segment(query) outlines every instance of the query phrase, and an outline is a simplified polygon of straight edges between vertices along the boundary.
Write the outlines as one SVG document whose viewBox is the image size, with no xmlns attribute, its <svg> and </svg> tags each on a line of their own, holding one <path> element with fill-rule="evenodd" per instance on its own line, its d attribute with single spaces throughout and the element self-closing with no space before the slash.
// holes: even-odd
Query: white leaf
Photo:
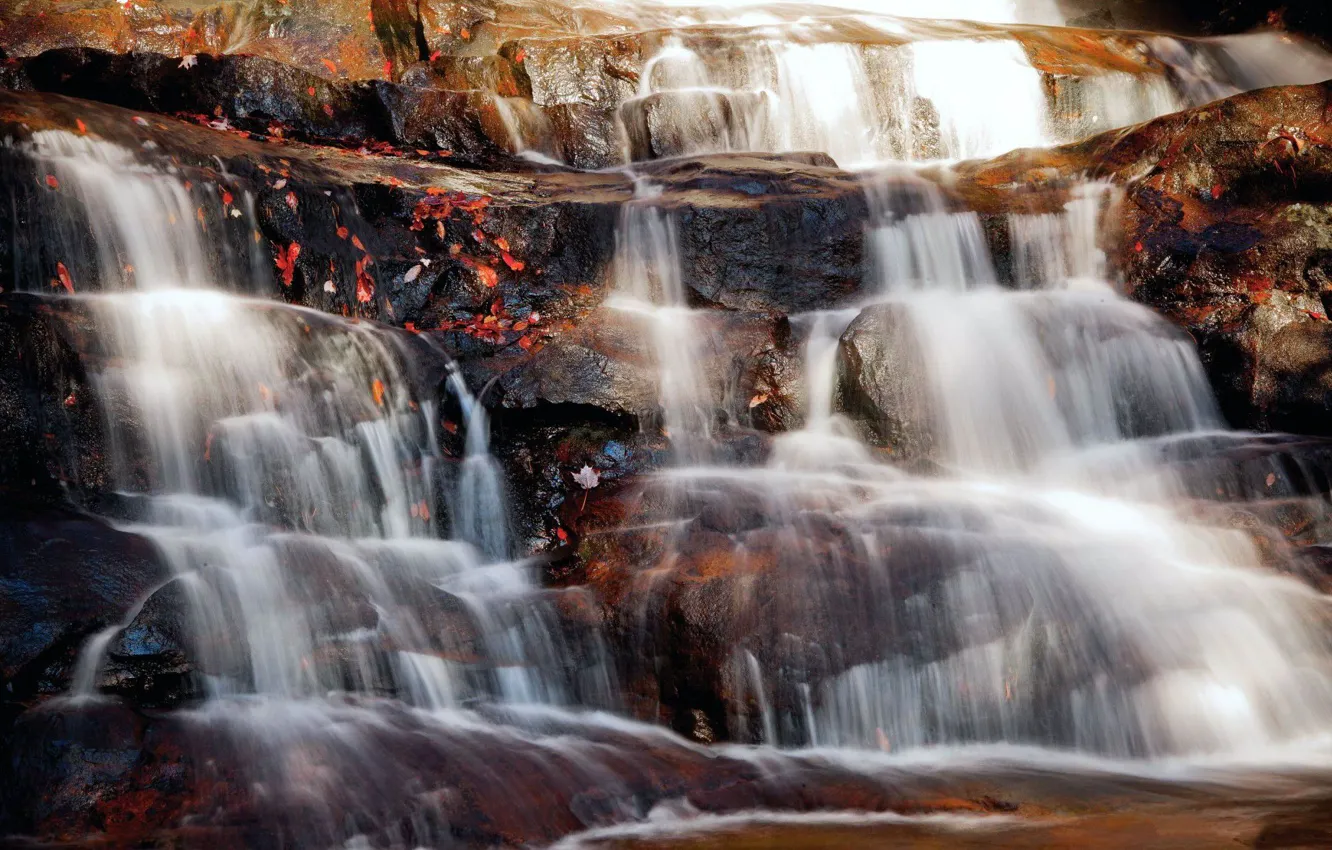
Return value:
<svg viewBox="0 0 1332 850">
<path fill-rule="evenodd" d="M 272 185 L 275 190 L 282 190 L 287 185 L 287 181 L 284 177 Z"/>
<path fill-rule="evenodd" d="M 234 218 L 238 218 L 242 216 L 242 212 L 237 208 L 233 207 L 230 211 L 230 215 Z"/>
<path fill-rule="evenodd" d="M 408 283 L 415 281 L 421 272 L 422 268 L 422 264 L 417 264 L 410 268 L 404 275 L 403 280 Z"/>
<path fill-rule="evenodd" d="M 421 259 L 421 265 L 427 268 L 432 264 L 432 260 L 428 259 Z"/>
<path fill-rule="evenodd" d="M 332 294 L 336 293 L 336 287 L 333 281 L 330 279 L 325 282 L 323 286 L 324 291 L 328 293 Z"/>
<path fill-rule="evenodd" d="M 584 489 L 590 489 L 599 485 L 599 474 L 591 466 L 585 465 L 579 471 L 572 476 L 575 482 L 579 484 Z"/>
<path fill-rule="evenodd" d="M 187 69 L 193 68 L 197 63 L 197 54 L 188 54 L 183 56 L 179 65 L 180 68 Z"/>
<path fill-rule="evenodd" d="M 540 322 L 541 317 L 539 313 L 535 311 L 530 313 L 528 320 L 529 324 L 536 324 Z"/>
</svg>

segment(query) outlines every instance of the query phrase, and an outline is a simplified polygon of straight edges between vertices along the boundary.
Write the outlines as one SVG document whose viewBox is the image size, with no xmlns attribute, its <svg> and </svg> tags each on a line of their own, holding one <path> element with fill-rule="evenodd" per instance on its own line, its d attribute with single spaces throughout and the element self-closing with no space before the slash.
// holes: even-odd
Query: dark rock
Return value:
<svg viewBox="0 0 1332 850">
<path fill-rule="evenodd" d="M 150 596 L 131 622 L 114 637 L 106 649 L 106 660 L 99 673 L 98 689 L 124 695 L 139 705 L 171 705 L 203 694 L 193 676 L 198 669 L 198 656 L 195 645 L 197 610 L 182 578 L 175 578 Z"/>
<path fill-rule="evenodd" d="M 922 354 L 915 337 L 909 308 L 902 304 L 885 304 L 864 309 L 851 323 L 840 339 L 838 351 L 838 407 L 864 426 L 873 442 L 908 457 L 928 456 L 934 449 L 932 435 L 936 433 Z"/>
<path fill-rule="evenodd" d="M 68 510 L 53 509 L 40 512 L 10 510 L 0 524 L 0 634 L 0 671 L 8 700 L 25 701 L 66 689 L 79 650 L 93 633 L 123 621 L 169 574 L 152 543 L 141 537 L 114 529 L 102 520 Z"/>
</svg>

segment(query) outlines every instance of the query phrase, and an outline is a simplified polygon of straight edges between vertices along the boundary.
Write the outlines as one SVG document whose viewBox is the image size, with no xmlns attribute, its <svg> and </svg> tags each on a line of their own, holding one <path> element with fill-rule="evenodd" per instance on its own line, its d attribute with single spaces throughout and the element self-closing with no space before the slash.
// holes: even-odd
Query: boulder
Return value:
<svg viewBox="0 0 1332 850">
<path fill-rule="evenodd" d="M 66 690 L 79 652 L 94 633 L 123 622 L 170 574 L 154 546 L 143 537 L 115 529 L 105 521 L 67 509 L 28 509 L 7 510 L 0 528 L 0 671 L 7 701 L 23 703 Z"/>
</svg>

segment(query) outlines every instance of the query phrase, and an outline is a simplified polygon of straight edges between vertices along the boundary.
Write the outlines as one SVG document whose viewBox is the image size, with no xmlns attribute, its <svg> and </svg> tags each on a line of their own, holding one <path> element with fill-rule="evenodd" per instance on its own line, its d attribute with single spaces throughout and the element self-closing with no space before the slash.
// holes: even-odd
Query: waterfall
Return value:
<svg viewBox="0 0 1332 850">
<path fill-rule="evenodd" d="M 569 660 L 554 633 L 559 629 L 523 565 L 511 564 L 503 476 L 488 449 L 488 418 L 453 366 L 448 385 L 462 402 L 466 438 L 453 495 L 437 489 L 436 403 L 429 388 L 408 379 L 402 338 L 373 326 L 231 292 L 254 292 L 257 283 L 241 275 L 249 258 L 229 258 L 206 245 L 210 217 L 180 178 L 142 165 L 132 153 L 111 143 L 54 131 L 35 133 L 29 152 L 78 199 L 73 215 L 89 228 L 95 262 L 81 268 L 103 284 L 103 294 L 74 296 L 93 315 L 101 351 L 89 375 L 102 408 L 115 483 L 133 509 L 126 527 L 154 541 L 188 604 L 192 643 L 206 689 L 214 700 L 247 694 L 277 699 L 307 699 L 338 688 L 367 694 L 394 693 L 425 708 L 446 708 L 480 696 L 554 700 L 565 678 L 600 659 Z M 104 656 L 127 623 L 103 630 L 85 649 L 74 684 L 77 694 L 92 695 Z M 439 539 L 441 510 L 449 504 L 457 542 Z M 456 635 L 474 629 L 481 647 L 465 647 Z M 594 705 L 612 700 L 609 686 L 599 686 Z"/>
<path fill-rule="evenodd" d="M 1192 338 L 1122 292 L 1108 236 L 1123 190 L 1101 181 L 1022 197 L 1022 213 L 998 214 L 958 187 L 959 161 L 1067 141 L 1329 65 L 1322 53 L 1290 71 L 1270 37 L 1195 40 L 1127 35 L 1116 60 L 1089 72 L 1051 69 L 1039 39 L 1079 39 L 1051 0 L 852 0 L 845 6 L 730 0 L 708 6 L 632 3 L 642 31 L 590 32 L 603 10 L 573 9 L 569 34 L 532 44 L 489 19 L 457 58 L 468 73 L 514 73 L 518 92 L 561 62 L 593 74 L 581 38 L 615 40 L 613 84 L 576 102 L 513 94 L 490 103 L 519 164 L 500 175 L 454 167 L 439 151 L 358 151 L 394 163 L 386 181 L 357 172 L 341 205 L 374 196 L 406 272 L 392 299 L 419 295 L 436 331 L 340 316 L 280 301 L 255 205 L 154 152 L 46 128 L 11 146 L 61 189 L 16 228 L 47 253 L 15 260 L 31 300 L 77 315 L 76 349 L 104 429 L 106 487 L 86 507 L 149 543 L 167 571 L 118 621 L 87 624 L 81 648 L 43 663 L 70 680 L 69 693 L 39 710 L 97 712 L 118 698 L 117 670 L 137 632 L 179 642 L 189 670 L 180 703 L 136 714 L 134 734 L 148 738 L 180 719 L 189 781 L 218 796 L 219 823 L 236 813 L 294 847 L 446 847 L 494 836 L 526 845 L 636 820 L 653 826 L 710 805 L 817 809 L 943 798 L 935 760 L 951 750 L 1062 753 L 1142 775 L 1221 760 L 1251 763 L 1328 738 L 1332 717 L 1327 598 L 1299 580 L 1277 522 L 1241 500 L 1258 494 L 1294 516 L 1291 479 L 1327 477 L 1252 450 L 1287 438 L 1229 433 Z M 742 281 L 746 299 L 700 297 L 729 258 L 706 242 L 741 217 L 754 242 L 838 223 L 836 247 L 775 246 L 796 284 Z M 492 268 L 463 253 L 453 219 L 402 221 L 414 198 L 453 203 L 458 188 L 493 191 L 497 218 L 544 214 L 521 237 L 545 241 L 546 265 L 469 218 L 470 239 L 504 258 Z M 594 173 L 564 167 L 555 156 L 586 122 L 625 157 Z M 59 256 L 65 287 L 27 271 Z M 353 154 L 309 145 L 320 169 Z M 613 402 L 584 390 L 601 376 L 615 383 Z M 448 820 L 478 798 L 475 821 Z M 120 759 L 89 747 L 88 764 Z"/>
</svg>

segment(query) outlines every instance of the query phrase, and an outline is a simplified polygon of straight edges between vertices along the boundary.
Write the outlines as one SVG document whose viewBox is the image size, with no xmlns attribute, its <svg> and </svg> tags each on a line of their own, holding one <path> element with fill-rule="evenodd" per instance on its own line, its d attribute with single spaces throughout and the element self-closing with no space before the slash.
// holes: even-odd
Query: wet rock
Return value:
<svg viewBox="0 0 1332 850">
<path fill-rule="evenodd" d="M 129 624 L 117 634 L 107 646 L 106 658 L 98 677 L 98 690 L 124 695 L 139 705 L 171 705 L 202 695 L 202 689 L 191 675 L 199 670 L 195 639 L 198 629 L 194 621 L 198 614 L 182 578 L 175 578 L 152 594 Z"/>
<path fill-rule="evenodd" d="M 88 48 L 50 50 L 23 63 L 27 79 L 36 90 L 101 101 L 131 109 L 206 116 L 206 120 L 226 120 L 240 128 L 266 134 L 289 133 L 309 138 L 362 140 L 383 135 L 366 89 L 330 81 L 288 64 L 256 56 L 198 56 L 187 66 L 175 57 L 152 53 L 115 54 Z"/>
<path fill-rule="evenodd" d="M 756 112 L 767 107 L 763 95 L 749 92 L 727 93 L 704 91 L 659 92 L 625 103 L 619 111 L 627 131 L 631 159 L 636 161 L 656 159 L 702 152 L 748 148 L 749 134 L 761 131 L 763 117 Z"/>
<path fill-rule="evenodd" d="M 15 505 L 61 504 L 66 500 L 68 486 L 85 493 L 109 486 L 110 471 L 102 449 L 101 418 L 75 343 L 79 329 L 61 320 L 59 309 L 44 305 L 36 299 L 10 295 L 0 296 L 0 501 Z"/>
<path fill-rule="evenodd" d="M 803 157 L 798 155 L 759 161 L 739 154 L 648 165 L 643 170 L 681 198 L 677 205 L 669 195 L 664 204 L 675 212 L 685 281 L 699 302 L 737 309 L 784 313 L 838 306 L 856 297 L 864 283 L 864 225 L 867 218 L 866 198 L 859 183 L 843 172 L 832 170 L 826 156 Z M 694 202 L 695 192 L 706 192 L 707 203 Z"/>
<path fill-rule="evenodd" d="M 696 810 L 720 814 L 758 809 L 799 812 L 838 809 L 915 812 L 983 810 L 983 805 L 873 779 L 819 759 L 774 755 L 780 764 L 764 766 L 692 746 L 664 733 L 651 734 L 556 712 L 529 714 L 491 710 L 482 723 L 457 724 L 374 700 L 318 705 L 237 703 L 227 712 L 142 714 L 110 701 L 61 711 L 32 710 L 20 718 L 3 782 L 5 833 L 49 840 L 101 840 L 132 845 L 185 837 L 211 846 L 326 847 L 362 834 L 377 842 L 405 834 L 422 847 L 449 843 L 473 846 L 548 844 L 572 832 L 642 819 L 659 803 L 684 800 Z"/>
<path fill-rule="evenodd" d="M 367 17 L 367 3 L 356 0 L 289 0 L 283 4 L 173 0 L 169 3 L 112 5 L 94 0 L 56 3 L 49 0 L 25 0 L 22 13 L 0 19 L 0 47 L 15 57 L 30 57 L 51 49 L 88 47 L 117 53 L 156 52 L 175 58 L 243 53 L 291 64 L 310 72 L 335 78 L 368 79 L 393 77 L 393 67 L 386 68 L 386 59 L 394 65 L 401 61 L 407 29 L 401 11 L 394 17 L 395 2 L 376 2 L 377 12 Z"/>
<path fill-rule="evenodd" d="M 910 308 L 900 304 L 872 306 L 861 312 L 842 335 L 838 347 L 838 368 L 837 407 L 863 426 L 874 443 L 909 457 L 922 457 L 931 454 L 933 429 L 928 386 L 923 383 L 926 368 L 911 323 Z"/>
<path fill-rule="evenodd" d="M 1319 368 L 1321 328 L 1327 321 L 1322 257 L 1332 249 L 1327 239 L 1329 210 L 1325 183 L 1332 156 L 1324 136 L 1329 87 L 1324 85 L 1262 89 L 1047 152 L 1016 152 L 988 162 L 962 165 L 957 188 L 980 211 L 1038 212 L 1064 203 L 1067 189 L 1089 171 L 1124 186 L 1124 200 L 1110 211 L 1118 222 L 1118 237 L 1109 245 L 1111 258 L 1120 268 L 1131 297 L 1153 308 L 1193 335 L 1225 415 L 1235 426 L 1327 433 L 1326 419 L 1311 412 L 1324 409 Z"/>
<path fill-rule="evenodd" d="M 3 784 L 3 831 L 10 836 L 27 835 L 75 842 L 97 833 L 113 841 L 137 842 L 153 829 L 163 829 L 190 810 L 192 797 L 209 785 L 195 772 L 183 726 L 179 721 L 150 719 L 120 704 L 107 701 L 70 709 L 49 705 L 28 711 L 14 724 Z"/>
<path fill-rule="evenodd" d="M 153 546 L 144 538 L 114 529 L 104 521 L 65 508 L 42 511 L 10 509 L 0 523 L 0 650 L 0 668 L 7 700 L 26 701 L 66 689 L 78 653 L 86 640 L 99 630 L 123 621 L 169 574 Z"/>
</svg>

